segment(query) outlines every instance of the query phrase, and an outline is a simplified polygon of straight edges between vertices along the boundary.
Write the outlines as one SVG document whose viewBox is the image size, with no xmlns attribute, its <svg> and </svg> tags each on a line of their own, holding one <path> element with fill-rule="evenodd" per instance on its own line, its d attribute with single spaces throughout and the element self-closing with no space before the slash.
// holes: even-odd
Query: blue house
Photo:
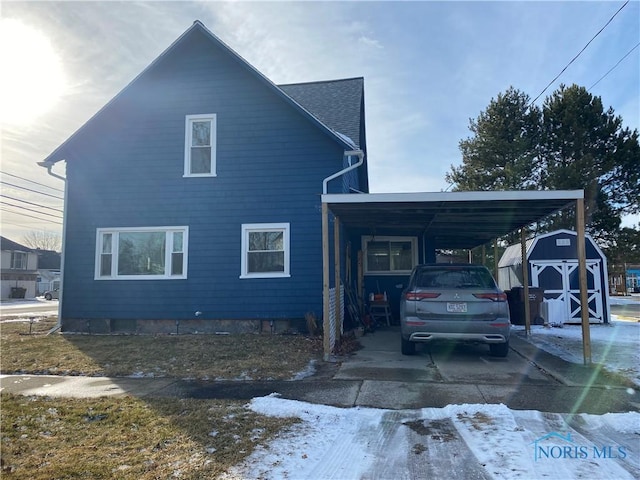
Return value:
<svg viewBox="0 0 640 480">
<path fill-rule="evenodd" d="M 301 319 L 310 311 L 322 314 L 321 194 L 325 183 L 328 193 L 368 192 L 363 78 L 276 86 L 209 31 L 201 22 L 196 22 L 112 100 L 39 164 L 50 170 L 59 161 L 66 161 L 66 182 L 63 284 L 60 321 L 62 331 L 101 333 L 173 333 L 229 331 L 258 331 L 267 324 Z M 330 181 L 331 176 L 359 161 L 361 166 Z"/>
<path fill-rule="evenodd" d="M 345 304 L 354 318 L 363 312 L 369 294 L 387 295 L 392 313 L 397 312 L 402 289 L 416 263 L 435 262 L 437 248 L 475 248 L 582 200 L 583 191 L 535 192 L 456 192 L 369 194 L 364 107 L 364 80 L 360 78 L 276 86 L 197 21 L 112 100 L 40 163 L 51 174 L 56 163 L 66 161 L 63 273 L 59 320 L 61 331 L 100 333 L 170 333 L 270 331 L 299 326 L 308 311 L 323 319 L 325 359 L 339 336 Z"/>
</svg>

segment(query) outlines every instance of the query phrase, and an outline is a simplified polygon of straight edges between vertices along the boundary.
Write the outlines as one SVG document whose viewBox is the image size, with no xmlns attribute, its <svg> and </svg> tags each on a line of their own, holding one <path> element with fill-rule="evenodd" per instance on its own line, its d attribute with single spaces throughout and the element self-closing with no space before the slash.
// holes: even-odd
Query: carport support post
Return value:
<svg viewBox="0 0 640 480">
<path fill-rule="evenodd" d="M 326 202 L 322 202 L 322 251 L 323 273 L 323 338 L 324 360 L 329 362 L 331 353 L 330 336 L 330 313 L 329 284 L 330 280 L 329 267 L 329 235 L 328 206 Z"/>
<path fill-rule="evenodd" d="M 341 281 L 340 258 L 340 224 L 339 217 L 334 216 L 334 274 L 335 296 L 335 333 L 334 337 L 337 343 L 341 337 L 342 327 L 341 315 L 340 314 L 341 310 L 340 287 Z"/>
<path fill-rule="evenodd" d="M 499 275 L 498 256 L 498 238 L 494 239 L 494 275 L 496 282 L 499 286 Z"/>
<path fill-rule="evenodd" d="M 521 244 L 522 266 L 524 311 L 525 315 L 525 335 L 530 337 L 531 331 L 530 311 L 529 296 L 529 281 L 528 262 L 526 248 L 526 228 L 521 228 Z"/>
<path fill-rule="evenodd" d="M 576 218 L 577 248 L 579 275 L 580 295 L 581 317 L 584 364 L 589 366 L 592 361 L 591 355 L 590 336 L 587 283 L 586 266 L 585 224 L 584 209 L 584 199 L 576 199 Z"/>
</svg>

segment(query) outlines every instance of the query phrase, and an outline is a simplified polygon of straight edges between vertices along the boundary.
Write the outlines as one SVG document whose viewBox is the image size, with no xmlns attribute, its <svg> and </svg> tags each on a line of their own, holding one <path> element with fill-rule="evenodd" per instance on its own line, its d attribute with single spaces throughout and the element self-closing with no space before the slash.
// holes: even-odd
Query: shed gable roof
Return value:
<svg viewBox="0 0 640 480">
<path fill-rule="evenodd" d="M 499 268 L 513 266 L 521 265 L 522 261 L 521 244 L 514 244 L 507 247 L 499 261 Z M 528 260 L 530 254 L 535 248 L 538 242 L 544 239 L 561 235 L 577 237 L 577 232 L 565 229 L 559 229 L 554 231 L 538 235 L 532 238 L 526 240 L 525 252 Z M 585 242 L 588 242 L 602 258 L 606 258 L 604 254 L 597 244 L 589 234 L 585 234 Z"/>
<path fill-rule="evenodd" d="M 64 142 L 59 146 L 41 162 L 38 163 L 42 166 L 49 166 L 65 159 L 69 145 L 98 117 L 107 109 L 128 89 L 141 77 L 173 53 L 175 49 L 189 37 L 197 32 L 203 34 L 215 45 L 221 49 L 269 88 L 293 108 L 297 110 L 312 123 L 348 151 L 359 147 L 360 139 L 358 135 L 349 142 L 349 133 L 341 132 L 335 128 L 346 128 L 353 136 L 353 128 L 347 128 L 347 124 L 360 125 L 364 121 L 359 117 L 364 114 L 362 109 L 357 109 L 358 118 L 346 121 L 346 113 L 342 116 L 332 116 L 327 114 L 327 108 L 323 108 L 318 105 L 319 90 L 311 87 L 305 88 L 290 88 L 297 93 L 299 98 L 295 99 L 261 73 L 210 31 L 197 19 L 192 26 L 188 29 L 146 68 L 138 75 L 122 90 Z M 353 83 L 349 89 L 344 88 L 343 94 L 349 91 L 350 100 L 357 101 Z M 323 115 L 326 121 L 333 122 L 333 126 L 326 124 L 317 114 Z M 317 82 L 319 86 L 331 82 Z M 353 106 L 348 112 L 357 112 Z M 347 97 L 342 99 L 347 104 Z M 334 100 L 334 104 L 342 104 Z M 306 99 L 307 105 L 302 104 Z M 316 110 L 315 114 L 310 109 Z M 335 93 L 338 89 L 333 89 Z"/>
</svg>

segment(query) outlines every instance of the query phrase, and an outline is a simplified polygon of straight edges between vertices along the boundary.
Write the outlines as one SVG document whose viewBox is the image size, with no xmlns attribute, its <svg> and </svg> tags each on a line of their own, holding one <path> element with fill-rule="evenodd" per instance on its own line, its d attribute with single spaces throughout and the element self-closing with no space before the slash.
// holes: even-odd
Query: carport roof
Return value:
<svg viewBox="0 0 640 480">
<path fill-rule="evenodd" d="M 412 193 L 336 194 L 322 194 L 322 202 L 327 204 L 330 211 L 339 218 L 342 224 L 348 227 L 368 230 L 373 234 L 383 232 L 387 234 L 414 235 L 425 233 L 431 240 L 435 248 L 472 248 L 486 243 L 540 220 L 553 213 L 574 205 L 576 200 L 584 198 L 583 190 L 557 191 L 492 191 Z"/>
</svg>

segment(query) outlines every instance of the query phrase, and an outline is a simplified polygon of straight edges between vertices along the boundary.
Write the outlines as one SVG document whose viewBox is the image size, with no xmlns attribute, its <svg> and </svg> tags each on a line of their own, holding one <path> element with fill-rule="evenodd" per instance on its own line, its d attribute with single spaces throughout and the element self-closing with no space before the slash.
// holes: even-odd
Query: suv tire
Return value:
<svg viewBox="0 0 640 480">
<path fill-rule="evenodd" d="M 412 342 L 401 337 L 401 353 L 404 355 L 414 355 L 415 353 L 415 349 L 416 347 L 415 342 Z"/>
<path fill-rule="evenodd" d="M 507 341 L 508 342 L 497 344 L 490 344 L 489 346 L 491 355 L 497 357 L 505 357 L 508 355 L 509 349 L 509 342 Z"/>
</svg>

